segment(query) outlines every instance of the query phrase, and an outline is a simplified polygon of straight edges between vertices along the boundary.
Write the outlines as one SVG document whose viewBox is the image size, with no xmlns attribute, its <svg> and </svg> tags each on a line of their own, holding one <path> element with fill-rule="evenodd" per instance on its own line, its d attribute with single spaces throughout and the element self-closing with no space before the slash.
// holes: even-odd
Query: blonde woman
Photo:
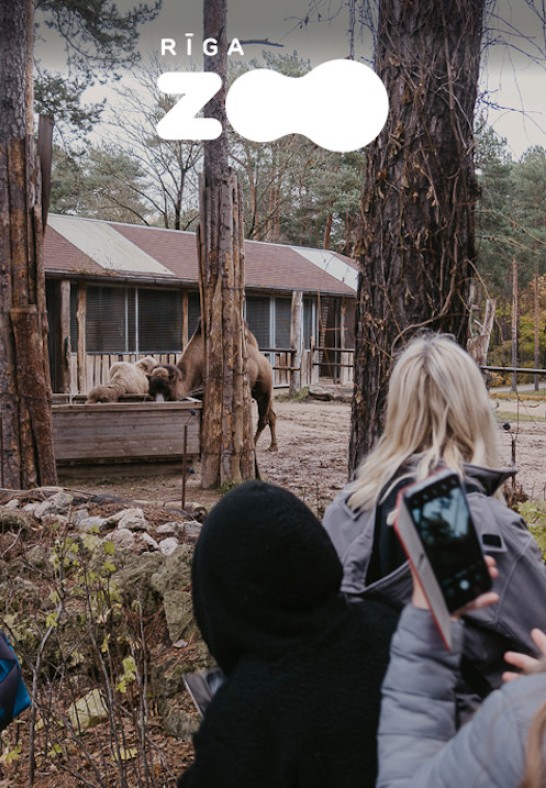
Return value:
<svg viewBox="0 0 546 788">
<path fill-rule="evenodd" d="M 344 568 L 343 591 L 350 597 L 379 597 L 401 608 L 410 600 L 412 591 L 410 570 L 390 523 L 398 491 L 412 481 L 423 479 L 441 465 L 455 470 L 464 481 L 472 515 L 485 551 L 496 559 L 500 571 L 494 587 L 501 601 L 495 607 L 473 612 L 467 616 L 461 671 L 463 678 L 459 694 L 464 707 L 472 706 L 501 683 L 504 652 L 508 649 L 533 654 L 531 627 L 546 629 L 546 569 L 538 548 L 521 517 L 505 506 L 500 489 L 502 484 L 514 471 L 499 471 L 496 447 L 497 429 L 486 388 L 479 369 L 469 355 L 448 336 L 429 332 L 412 340 L 395 362 L 389 386 L 384 431 L 377 444 L 360 466 L 356 477 L 325 511 L 324 524 L 335 546 Z"/>
</svg>

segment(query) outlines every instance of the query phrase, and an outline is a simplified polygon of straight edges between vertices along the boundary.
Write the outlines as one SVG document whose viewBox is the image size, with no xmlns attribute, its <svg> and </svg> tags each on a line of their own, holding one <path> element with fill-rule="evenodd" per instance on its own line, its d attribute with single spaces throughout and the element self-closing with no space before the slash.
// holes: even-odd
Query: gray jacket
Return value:
<svg viewBox="0 0 546 788">
<path fill-rule="evenodd" d="M 546 568 L 538 547 L 522 518 L 491 495 L 510 474 L 465 464 L 465 477 L 476 491 L 467 493 L 470 511 L 485 552 L 496 558 L 499 574 L 492 587 L 500 596 L 499 604 L 468 615 L 464 646 L 464 655 L 468 661 L 492 687 L 500 687 L 504 652 L 508 647 L 534 654 L 535 648 L 530 636 L 531 628 L 536 627 L 546 630 Z M 410 601 L 412 589 L 411 574 L 407 563 L 372 585 L 366 586 L 366 575 L 372 552 L 376 511 L 353 511 L 348 505 L 349 491 L 345 488 L 326 510 L 323 523 L 333 542 L 344 568 L 343 591 L 350 596 L 379 596 L 402 608 Z"/>
<path fill-rule="evenodd" d="M 383 685 L 383 696 L 378 740 L 379 756 L 379 774 L 377 788 L 460 788 L 465 785 L 474 788 L 518 788 L 524 770 L 524 753 L 529 725 L 536 712 L 546 701 L 546 672 L 521 678 L 492 693 L 484 702 L 475 715 L 456 733 L 455 697 L 454 691 L 463 638 L 463 623 L 453 622 L 453 650 L 445 650 L 429 612 L 408 606 L 403 613 L 391 645 L 391 659 Z"/>
</svg>

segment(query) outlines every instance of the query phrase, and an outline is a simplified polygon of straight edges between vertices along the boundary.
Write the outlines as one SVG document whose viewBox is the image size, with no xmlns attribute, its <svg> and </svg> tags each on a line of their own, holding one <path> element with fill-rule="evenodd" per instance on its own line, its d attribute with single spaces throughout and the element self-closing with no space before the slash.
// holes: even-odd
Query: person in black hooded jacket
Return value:
<svg viewBox="0 0 546 788">
<path fill-rule="evenodd" d="M 192 568 L 192 588 L 195 618 L 209 650 L 226 676 L 225 681 L 213 697 L 194 740 L 196 761 L 179 779 L 179 788 L 228 788 L 374 788 L 377 772 L 376 745 L 381 683 L 387 666 L 390 640 L 398 619 L 397 611 L 378 602 L 347 603 L 340 593 L 342 567 L 331 541 L 314 514 L 289 491 L 261 482 L 246 482 L 225 496 L 210 512 L 197 543 Z"/>
</svg>

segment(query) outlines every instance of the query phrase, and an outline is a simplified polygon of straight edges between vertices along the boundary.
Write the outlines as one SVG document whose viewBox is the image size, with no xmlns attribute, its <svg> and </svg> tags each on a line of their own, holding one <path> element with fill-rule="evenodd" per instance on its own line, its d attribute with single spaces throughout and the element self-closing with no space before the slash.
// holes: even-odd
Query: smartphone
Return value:
<svg viewBox="0 0 546 788">
<path fill-rule="evenodd" d="M 408 513 L 437 582 L 449 613 L 457 610 L 481 594 L 491 589 L 492 582 L 470 512 L 464 489 L 457 474 L 451 471 L 444 471 L 408 488 L 401 493 L 403 504 Z M 416 569 L 419 575 L 419 565 Z"/>
</svg>

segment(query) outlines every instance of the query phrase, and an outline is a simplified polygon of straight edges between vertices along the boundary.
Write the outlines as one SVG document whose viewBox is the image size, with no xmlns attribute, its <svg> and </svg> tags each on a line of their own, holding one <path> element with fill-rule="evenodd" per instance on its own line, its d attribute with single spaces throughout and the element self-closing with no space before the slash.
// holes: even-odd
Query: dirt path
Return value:
<svg viewBox="0 0 546 788">
<path fill-rule="evenodd" d="M 343 487 L 347 477 L 347 453 L 350 425 L 350 404 L 345 402 L 322 402 L 311 400 L 300 402 L 276 400 L 279 451 L 275 453 L 268 452 L 269 435 L 267 430 L 261 437 L 258 448 L 258 462 L 263 478 L 292 490 L 320 515 L 339 489 Z M 506 412 L 510 412 L 510 431 L 505 431 L 499 423 L 499 445 L 502 465 L 511 465 L 511 444 L 514 437 L 516 449 L 516 463 L 520 468 L 518 482 L 530 497 L 541 499 L 546 498 L 546 424 L 543 420 L 545 408 L 525 408 L 520 405 L 520 415 L 526 414 L 532 421 L 517 421 L 517 414 L 509 402 L 501 402 L 499 412 L 503 420 Z M 124 497 L 163 502 L 180 500 L 181 479 L 179 475 L 171 474 L 166 476 L 122 479 L 107 479 L 92 483 L 88 480 L 70 481 L 70 487 L 117 494 Z M 219 497 L 218 492 L 205 492 L 200 489 L 198 471 L 188 482 L 187 500 L 210 507 Z"/>
</svg>

